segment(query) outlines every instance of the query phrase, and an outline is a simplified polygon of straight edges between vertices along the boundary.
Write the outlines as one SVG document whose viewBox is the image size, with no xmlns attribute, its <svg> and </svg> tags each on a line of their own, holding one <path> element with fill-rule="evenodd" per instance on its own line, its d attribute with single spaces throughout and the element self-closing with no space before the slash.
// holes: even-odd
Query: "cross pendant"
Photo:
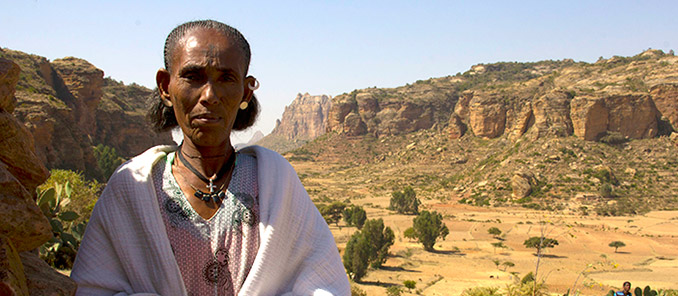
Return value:
<svg viewBox="0 0 678 296">
<path fill-rule="evenodd" d="M 216 187 L 213 183 L 213 179 L 210 179 L 209 181 L 209 185 L 206 185 L 206 186 L 209 190 L 210 194 L 214 193 L 214 191 L 216 188 Z"/>
</svg>

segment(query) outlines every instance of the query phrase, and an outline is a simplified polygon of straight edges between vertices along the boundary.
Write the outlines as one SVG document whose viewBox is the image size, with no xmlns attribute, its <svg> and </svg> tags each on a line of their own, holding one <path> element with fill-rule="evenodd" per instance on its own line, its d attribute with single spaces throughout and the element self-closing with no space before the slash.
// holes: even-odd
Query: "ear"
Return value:
<svg viewBox="0 0 678 296">
<path fill-rule="evenodd" d="M 156 77 L 157 88 L 161 98 L 164 105 L 171 108 L 172 106 L 171 98 L 169 92 L 170 73 L 165 69 L 160 68 L 157 72 Z"/>
<path fill-rule="evenodd" d="M 254 91 L 249 88 L 249 85 L 254 85 L 256 80 L 256 78 L 252 76 L 246 76 L 244 80 L 244 90 L 243 97 L 242 101 L 250 102 L 251 99 L 254 93 Z"/>
</svg>

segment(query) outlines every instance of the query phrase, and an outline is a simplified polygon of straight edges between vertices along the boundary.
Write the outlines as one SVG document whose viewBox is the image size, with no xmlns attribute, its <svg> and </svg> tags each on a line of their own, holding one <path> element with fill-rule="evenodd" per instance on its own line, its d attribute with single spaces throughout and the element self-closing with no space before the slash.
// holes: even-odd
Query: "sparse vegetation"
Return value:
<svg viewBox="0 0 678 296">
<path fill-rule="evenodd" d="M 424 245 L 424 249 L 428 251 L 434 250 L 433 247 L 438 238 L 443 239 L 450 233 L 446 225 L 445 225 L 441 214 L 436 212 L 422 211 L 413 221 L 413 226 L 417 240 Z"/>
<path fill-rule="evenodd" d="M 389 209 L 390 209 L 402 214 L 411 214 L 415 215 L 419 213 L 419 205 L 422 203 L 416 198 L 416 194 L 414 190 L 411 186 L 406 186 L 403 191 L 396 191 L 392 193 L 392 197 L 390 201 Z"/>
</svg>

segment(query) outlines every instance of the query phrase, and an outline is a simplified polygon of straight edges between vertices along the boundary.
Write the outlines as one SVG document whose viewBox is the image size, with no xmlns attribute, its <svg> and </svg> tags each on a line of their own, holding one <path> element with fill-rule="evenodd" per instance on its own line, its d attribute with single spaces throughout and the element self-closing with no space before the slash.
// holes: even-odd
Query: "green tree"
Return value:
<svg viewBox="0 0 678 296">
<path fill-rule="evenodd" d="M 617 253 L 618 248 L 626 246 L 624 242 L 620 241 L 612 241 L 608 246 L 615 248 L 615 253 Z"/>
<path fill-rule="evenodd" d="M 338 223 L 340 220 L 346 204 L 336 201 L 328 205 L 324 206 L 319 209 L 321 214 L 328 224 L 335 223 L 338 227 Z"/>
<path fill-rule="evenodd" d="M 352 205 L 351 207 L 347 207 L 343 212 L 343 218 L 347 225 L 356 227 L 361 230 L 367 218 L 365 210 L 361 206 Z"/>
<path fill-rule="evenodd" d="M 384 227 L 383 221 L 380 217 L 380 219 L 367 220 L 362 230 L 358 231 L 352 235 L 348 242 L 342 259 L 345 267 L 350 278 L 355 281 L 359 281 L 365 276 L 368 266 L 372 265 L 372 268 L 379 268 L 386 261 L 389 248 L 394 244 L 394 234 L 390 227 Z"/>
<path fill-rule="evenodd" d="M 416 198 L 416 194 L 411 186 L 406 186 L 403 191 L 396 191 L 392 193 L 392 197 L 390 201 L 389 209 L 393 210 L 401 214 L 411 214 L 415 215 L 419 213 L 418 207 L 422 203 Z"/>
<path fill-rule="evenodd" d="M 488 233 L 492 235 L 493 237 L 498 238 L 502 233 L 502 232 L 499 228 L 495 227 L 492 227 L 488 229 Z"/>
<path fill-rule="evenodd" d="M 101 144 L 99 144 L 93 148 L 94 156 L 96 160 L 102 175 L 102 181 L 108 180 L 113 173 L 124 161 L 116 152 L 115 148 Z"/>
<path fill-rule="evenodd" d="M 537 249 L 537 254 L 541 253 L 541 250 L 545 248 L 552 248 L 557 245 L 559 244 L 557 240 L 545 237 L 540 237 L 536 236 L 528 239 L 523 242 L 524 246 L 528 248 L 533 248 Z"/>
<path fill-rule="evenodd" d="M 411 228 L 408 228 L 404 231 L 403 236 L 408 239 L 413 240 L 417 238 L 416 235 L 415 231 L 413 227 L 409 227 Z"/>
<path fill-rule="evenodd" d="M 389 249 L 394 243 L 395 236 L 390 227 L 384 227 L 383 219 L 379 218 L 380 219 L 372 219 L 367 221 L 361 230 L 371 246 L 369 254 L 370 254 L 370 263 L 373 268 L 380 268 L 387 258 Z"/>
<path fill-rule="evenodd" d="M 342 258 L 344 266 L 348 274 L 351 279 L 358 282 L 366 275 L 369 259 L 370 246 L 364 235 L 359 231 L 352 235 L 347 244 L 344 254 Z"/>
<path fill-rule="evenodd" d="M 436 212 L 422 211 L 418 216 L 413 219 L 413 226 L 416 236 L 420 242 L 424 245 L 424 249 L 428 251 L 432 251 L 435 243 L 438 238 L 443 239 L 449 234 L 449 230 L 444 223 L 441 214 Z"/>
</svg>

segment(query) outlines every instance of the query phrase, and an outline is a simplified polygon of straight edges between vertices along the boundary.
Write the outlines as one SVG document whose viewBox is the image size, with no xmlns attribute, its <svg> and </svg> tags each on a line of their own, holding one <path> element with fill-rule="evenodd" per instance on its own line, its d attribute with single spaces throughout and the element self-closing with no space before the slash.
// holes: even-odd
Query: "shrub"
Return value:
<svg viewBox="0 0 678 296">
<path fill-rule="evenodd" d="M 500 292 L 498 287 L 472 287 L 474 288 L 469 288 L 464 290 L 461 294 L 461 296 L 498 296 L 503 294 Z"/>
<path fill-rule="evenodd" d="M 71 189 L 71 196 L 62 196 L 61 207 L 62 209 L 76 212 L 80 217 L 75 222 L 87 221 L 102 189 L 103 185 L 95 180 L 87 181 L 82 173 L 68 170 L 55 169 L 50 171 L 50 177 L 42 185 L 38 186 L 38 192 L 44 191 L 50 188 L 54 188 L 59 184 L 64 184 L 68 183 Z"/>
<path fill-rule="evenodd" d="M 324 206 L 319 209 L 320 213 L 328 224 L 335 223 L 337 226 L 346 205 L 343 202 L 336 201 L 328 205 Z"/>
<path fill-rule="evenodd" d="M 443 221 L 442 215 L 436 212 L 422 211 L 418 216 L 413 219 L 413 226 L 415 234 L 419 241 L 424 245 L 424 249 L 431 252 L 435 243 L 438 238 L 443 239 L 450 233 Z"/>
<path fill-rule="evenodd" d="M 492 227 L 488 229 L 488 233 L 497 238 L 501 235 L 502 231 L 496 227 Z"/>
<path fill-rule="evenodd" d="M 61 269 L 71 269 L 75 259 L 86 225 L 85 221 L 75 225 L 74 221 L 80 217 L 76 212 L 62 210 L 62 201 L 70 198 L 72 194 L 72 188 L 67 181 L 65 185 L 57 184 L 43 191 L 38 192 L 37 204 L 41 211 L 48 219 L 50 223 L 54 237 L 41 246 L 39 250 L 40 257 L 51 266 Z"/>
<path fill-rule="evenodd" d="M 416 197 L 416 194 L 411 186 L 406 186 L 403 191 L 396 191 L 392 193 L 392 197 L 390 201 L 389 209 L 393 210 L 401 214 L 411 214 L 415 215 L 419 213 L 418 208 L 421 203 Z"/>
<path fill-rule="evenodd" d="M 409 289 L 415 289 L 416 287 L 416 282 L 413 280 L 405 280 L 403 283 L 404 286 Z"/>
<path fill-rule="evenodd" d="M 391 286 L 386 289 L 387 293 L 388 296 L 397 296 L 401 295 L 402 291 L 402 289 L 398 286 Z"/>
<path fill-rule="evenodd" d="M 417 238 L 416 235 L 415 231 L 413 227 L 409 227 L 411 228 L 408 228 L 404 231 L 403 236 L 408 239 L 413 240 Z"/>
<path fill-rule="evenodd" d="M 113 173 L 125 160 L 119 156 L 116 151 L 115 148 L 101 144 L 99 144 L 93 148 L 94 156 L 96 160 L 101 173 L 102 177 L 101 181 L 107 181 Z"/>
<path fill-rule="evenodd" d="M 363 208 L 359 206 L 354 205 L 350 207 L 345 209 L 344 208 L 343 217 L 344 221 L 350 226 L 354 226 L 361 230 L 365 222 L 366 218 L 366 213 Z"/>
</svg>

